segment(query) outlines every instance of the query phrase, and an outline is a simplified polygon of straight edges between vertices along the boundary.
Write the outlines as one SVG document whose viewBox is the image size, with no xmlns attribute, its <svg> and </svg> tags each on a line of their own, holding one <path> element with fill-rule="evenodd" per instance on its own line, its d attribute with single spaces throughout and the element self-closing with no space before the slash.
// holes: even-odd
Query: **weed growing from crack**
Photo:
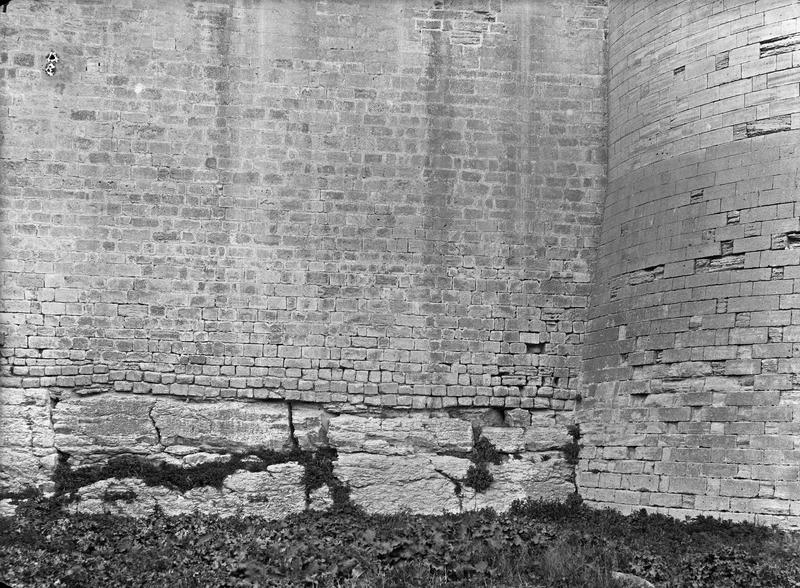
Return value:
<svg viewBox="0 0 800 588">
<path fill-rule="evenodd" d="M 485 492 L 491 485 L 494 479 L 488 468 L 489 463 L 496 465 L 501 464 L 501 456 L 492 443 L 485 437 L 481 436 L 474 443 L 473 449 L 470 455 L 470 460 L 474 463 L 468 469 L 465 478 L 463 482 L 465 486 L 472 488 L 477 492 Z"/>
<path fill-rule="evenodd" d="M 578 442 L 581 439 L 580 424 L 574 424 L 567 427 L 567 431 L 572 438 L 572 441 L 564 444 L 561 448 L 561 450 L 564 454 L 566 462 L 571 465 L 578 465 L 580 446 Z"/>
<path fill-rule="evenodd" d="M 471 488 L 480 493 L 485 492 L 491 485 L 494 479 L 485 463 L 476 464 L 470 465 L 467 471 L 464 481 L 464 485 Z"/>
</svg>

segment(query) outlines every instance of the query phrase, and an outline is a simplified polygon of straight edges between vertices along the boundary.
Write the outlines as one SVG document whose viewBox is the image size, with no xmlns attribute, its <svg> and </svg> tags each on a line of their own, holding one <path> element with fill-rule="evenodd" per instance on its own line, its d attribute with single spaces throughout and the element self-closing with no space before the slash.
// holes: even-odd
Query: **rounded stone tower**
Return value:
<svg viewBox="0 0 800 588">
<path fill-rule="evenodd" d="M 612 505 L 625 511 L 647 508 L 680 516 L 704 514 L 792 526 L 800 526 L 800 96 L 800 4 L 790 0 L 718 2 L 683 0 L 611 0 L 609 22 L 609 181 L 585 351 L 585 384 L 581 418 L 584 434 L 578 483 L 583 497 L 594 505 Z"/>
</svg>

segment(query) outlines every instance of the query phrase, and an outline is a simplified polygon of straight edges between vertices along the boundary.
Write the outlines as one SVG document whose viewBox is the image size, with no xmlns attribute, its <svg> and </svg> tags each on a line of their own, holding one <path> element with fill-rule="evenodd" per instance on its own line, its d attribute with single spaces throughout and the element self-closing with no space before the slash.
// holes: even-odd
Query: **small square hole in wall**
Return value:
<svg viewBox="0 0 800 588">
<path fill-rule="evenodd" d="M 526 353 L 534 353 L 539 354 L 544 352 L 544 343 L 526 343 Z"/>
</svg>

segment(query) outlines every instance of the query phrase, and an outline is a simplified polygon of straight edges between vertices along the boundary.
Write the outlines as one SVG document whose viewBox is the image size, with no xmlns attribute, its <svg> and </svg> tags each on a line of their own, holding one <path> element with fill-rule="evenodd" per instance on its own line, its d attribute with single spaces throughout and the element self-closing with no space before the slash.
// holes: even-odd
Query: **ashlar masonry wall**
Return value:
<svg viewBox="0 0 800 588">
<path fill-rule="evenodd" d="M 422 452 L 426 457 L 403 474 L 428 476 L 451 497 L 467 475 L 474 440 L 492 436 L 503 463 L 488 465 L 497 480 L 518 471 L 496 504 L 526 495 L 562 496 L 574 489 L 561 447 L 578 392 L 593 246 L 597 237 L 605 180 L 605 112 L 604 39 L 606 8 L 599 0 L 516 3 L 496 0 L 411 2 L 122 0 L 118 2 L 15 0 L 0 17 L 2 240 L 0 484 L 14 491 L 32 485 L 51 490 L 53 468 L 101 467 L 110 457 L 136 456 L 186 467 L 228 459 L 233 451 L 312 451 L 333 446 L 340 480 L 374 509 L 417 508 L 400 500 L 381 505 L 374 471 L 398 473 L 393 456 Z M 244 468 L 250 479 L 218 487 L 259 494 L 264 468 L 280 468 L 286 487 L 301 484 L 300 461 Z M 305 447 L 299 439 L 299 409 L 311 411 L 315 441 Z M 344 428 L 362 440 L 343 440 L 336 426 L 344 418 L 362 418 Z M 266 431 L 251 415 L 267 411 L 278 424 Z M 183 432 L 167 432 L 177 410 L 185 410 Z M 397 436 L 414 438 L 403 451 L 384 449 Z M 435 508 L 460 509 L 460 499 L 449 498 Z M 314 503 L 308 486 L 298 509 Z M 453 428 L 457 440 L 437 442 Z M 436 493 L 422 484 L 417 498 Z"/>
<path fill-rule="evenodd" d="M 585 348 L 587 387 L 580 418 L 584 433 L 578 482 L 582 495 L 592 503 L 630 510 L 645 508 L 681 516 L 702 514 L 798 527 L 800 518 L 800 184 L 800 4 L 787 0 L 732 2 L 612 0 L 609 18 L 609 183 Z"/>
</svg>

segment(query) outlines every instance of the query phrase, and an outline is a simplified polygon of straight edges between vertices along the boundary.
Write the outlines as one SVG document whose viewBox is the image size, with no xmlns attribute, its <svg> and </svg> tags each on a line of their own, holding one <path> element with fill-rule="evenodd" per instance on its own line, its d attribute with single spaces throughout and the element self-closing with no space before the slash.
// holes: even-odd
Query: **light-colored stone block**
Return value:
<svg viewBox="0 0 800 588">
<path fill-rule="evenodd" d="M 152 397 L 136 396 L 128 394 L 108 393 L 94 396 L 74 396 L 63 399 L 53 408 L 53 422 L 56 449 L 71 455 L 70 464 L 78 464 L 101 460 L 110 455 L 127 453 L 138 454 L 147 454 L 159 451 L 158 433 L 150 416 L 155 403 Z"/>
<path fill-rule="evenodd" d="M 245 516 L 252 515 L 268 519 L 278 519 L 306 509 L 305 492 L 302 485 L 303 467 L 295 462 L 272 465 L 262 472 L 237 471 L 225 478 L 222 489 L 206 486 L 192 489 L 184 493 L 162 486 L 148 486 L 140 480 L 132 478 L 102 480 L 80 489 L 77 502 L 70 504 L 68 508 L 71 512 L 106 513 L 137 517 L 150 516 L 157 505 L 169 516 L 199 512 L 226 517 L 240 514 Z M 128 493 L 132 493 L 132 498 L 126 498 Z"/>
<path fill-rule="evenodd" d="M 189 402 L 167 398 L 158 398 L 151 414 L 159 429 L 161 441 L 165 446 L 177 445 L 211 449 L 216 448 L 232 449 L 261 448 L 276 450 L 288 449 L 291 445 L 290 440 L 288 409 L 285 404 L 269 404 L 235 401 Z"/>
<path fill-rule="evenodd" d="M 0 389 L 0 489 L 12 492 L 18 492 L 32 486 L 42 489 L 50 489 L 52 472 L 56 463 L 56 456 L 53 433 L 50 422 L 50 397 L 48 389 Z"/>
<path fill-rule="evenodd" d="M 546 461 L 538 454 L 525 454 L 520 458 L 512 457 L 498 465 L 489 465 L 488 468 L 494 479 L 488 489 L 480 494 L 466 488 L 464 504 L 465 508 L 478 509 L 490 507 L 499 512 L 506 511 L 514 500 L 523 500 L 527 498 L 562 501 L 576 490 L 571 480 L 572 468 L 563 459 L 550 455 Z"/>
<path fill-rule="evenodd" d="M 294 436 L 298 444 L 301 449 L 312 450 L 317 447 L 327 445 L 326 432 L 328 417 L 324 410 L 318 407 L 303 405 L 302 406 L 292 406 L 292 420 L 294 431 Z"/>
<path fill-rule="evenodd" d="M 530 427 L 526 429 L 524 437 L 524 445 L 526 450 L 533 451 L 545 451 L 559 449 L 565 444 L 573 441 L 572 436 L 567 432 L 565 424 L 558 423 L 552 415 L 535 415 L 534 413 Z"/>
<path fill-rule="evenodd" d="M 523 450 L 525 446 L 525 430 L 520 427 L 484 427 L 480 434 L 487 439 L 500 453 L 515 453 Z"/>
<path fill-rule="evenodd" d="M 453 457 L 427 454 L 407 455 L 377 455 L 365 453 L 342 453 L 336 463 L 334 473 L 344 482 L 350 484 L 352 501 L 371 513 L 394 513 L 406 510 L 414 513 L 429 514 L 441 514 L 447 512 L 458 512 L 462 509 L 461 498 L 455 494 L 455 485 L 448 476 L 463 479 L 470 464 L 469 460 Z"/>
<path fill-rule="evenodd" d="M 369 416 L 341 415 L 330 420 L 328 435 L 330 444 L 341 453 L 363 452 L 382 455 L 407 455 L 420 452 L 470 451 L 472 447 L 472 428 L 469 422 L 458 419 L 418 416 L 383 418 Z"/>
</svg>

